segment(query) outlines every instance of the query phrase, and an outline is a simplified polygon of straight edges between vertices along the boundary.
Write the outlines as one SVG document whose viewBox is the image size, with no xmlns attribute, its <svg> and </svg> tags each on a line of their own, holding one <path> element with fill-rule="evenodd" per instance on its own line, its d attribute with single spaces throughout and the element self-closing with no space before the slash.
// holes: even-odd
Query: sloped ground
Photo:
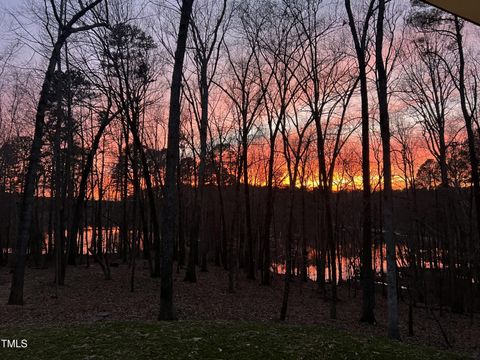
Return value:
<svg viewBox="0 0 480 360">
<path fill-rule="evenodd" d="M 82 324 L 103 321 L 155 321 L 158 313 L 160 285 L 159 279 L 151 278 L 144 264 L 139 261 L 135 274 L 135 292 L 130 292 L 130 270 L 126 264 L 112 269 L 112 280 L 106 282 L 98 265 L 92 263 L 88 269 L 83 265 L 67 268 L 66 285 L 57 289 L 54 283 L 54 269 L 27 269 L 24 306 L 7 306 L 10 276 L 8 268 L 0 268 L 0 327 L 31 327 Z M 223 270 L 212 266 L 207 273 L 198 272 L 198 282 L 194 284 L 183 282 L 183 271 L 175 275 L 175 302 L 180 320 L 207 321 L 216 320 L 229 321 L 238 320 L 268 323 L 260 326 L 272 326 L 278 318 L 284 283 L 277 277 L 271 287 L 260 286 L 258 281 L 246 281 L 242 272 L 239 289 L 233 295 L 227 292 L 227 273 Z M 325 301 L 312 283 L 302 283 L 298 280 L 292 283 L 287 322 L 291 324 L 318 325 L 328 329 L 341 329 L 349 333 L 364 336 L 384 336 L 386 332 L 386 301 L 379 293 L 377 297 L 376 314 L 378 323 L 373 327 L 358 322 L 360 312 L 361 292 L 343 285 L 339 290 L 339 301 L 337 309 L 338 320 L 329 320 L 329 303 Z M 480 348 L 480 318 L 445 313 L 441 316 L 437 313 L 436 317 L 445 330 L 454 351 L 470 354 L 477 358 Z M 404 342 L 425 345 L 445 350 L 445 343 L 437 322 L 421 308 L 414 308 L 414 337 L 407 337 L 408 307 L 403 303 L 400 308 L 401 331 Z"/>
</svg>

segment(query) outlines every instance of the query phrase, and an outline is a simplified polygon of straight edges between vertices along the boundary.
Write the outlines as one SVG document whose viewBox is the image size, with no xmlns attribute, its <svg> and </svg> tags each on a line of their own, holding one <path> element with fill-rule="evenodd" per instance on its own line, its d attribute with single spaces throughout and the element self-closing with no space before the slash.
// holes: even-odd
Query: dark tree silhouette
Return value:
<svg viewBox="0 0 480 360">
<path fill-rule="evenodd" d="M 168 126 L 168 140 L 166 166 L 166 175 L 164 195 L 164 202 L 162 216 L 162 236 L 163 248 L 162 257 L 160 307 L 159 320 L 175 320 L 176 316 L 173 301 L 173 250 L 175 234 L 175 226 L 177 215 L 178 206 L 177 199 L 177 167 L 179 155 L 180 125 L 180 100 L 183 66 L 190 18 L 193 4 L 193 0 L 182 0 L 181 15 L 174 61 L 172 77 L 170 101 L 170 110 Z"/>
</svg>

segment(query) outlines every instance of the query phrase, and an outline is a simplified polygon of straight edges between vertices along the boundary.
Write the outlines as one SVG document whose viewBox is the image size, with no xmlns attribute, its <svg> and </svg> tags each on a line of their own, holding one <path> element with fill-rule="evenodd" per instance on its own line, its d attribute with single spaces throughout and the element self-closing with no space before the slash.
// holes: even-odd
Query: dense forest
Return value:
<svg viewBox="0 0 480 360">
<path fill-rule="evenodd" d="M 415 333 L 418 312 L 434 318 L 447 348 L 453 344 L 441 316 L 444 312 L 470 318 L 471 327 L 480 309 L 480 106 L 480 50 L 476 25 L 419 1 L 393 0 L 151 0 L 28 1 L 6 7 L 0 18 L 0 265 L 10 272 L 8 305 L 23 305 L 28 273 L 46 269 L 57 298 L 60 288 L 71 284 L 74 268 L 94 267 L 109 282 L 116 267 L 128 268 L 128 291 L 143 292 L 136 278 L 143 269 L 159 283 L 157 319 L 177 320 L 176 279 L 202 286 L 201 272 L 219 271 L 226 275 L 217 286 L 229 293 L 242 293 L 242 282 L 281 287 L 276 319 L 287 320 L 297 283 L 311 284 L 318 301 L 328 303 L 329 318 L 336 320 L 345 289 L 359 291 L 354 301 L 359 304 L 355 320 L 372 325 L 378 323 L 376 303 L 385 297 L 388 336 L 396 340 Z M 408 321 L 408 333 L 401 333 L 399 316 Z M 406 306 L 408 313 L 399 313 L 399 306 Z"/>
</svg>

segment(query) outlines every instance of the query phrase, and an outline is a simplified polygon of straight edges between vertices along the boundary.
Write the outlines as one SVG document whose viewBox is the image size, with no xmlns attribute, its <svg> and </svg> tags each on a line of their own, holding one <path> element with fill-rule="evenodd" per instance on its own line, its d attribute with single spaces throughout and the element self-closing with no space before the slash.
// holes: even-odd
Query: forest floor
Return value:
<svg viewBox="0 0 480 360">
<path fill-rule="evenodd" d="M 2 338 L 15 338 L 28 339 L 28 347 L 20 349 L 0 349 L 3 360 L 54 359 L 126 359 L 130 360 L 141 359 L 324 359 L 332 360 L 345 359 L 373 360 L 386 359 L 391 360 L 458 359 L 466 359 L 466 357 L 419 346 L 409 346 L 376 337 L 363 337 L 349 335 L 341 331 L 327 330 L 323 327 L 242 322 L 202 322 L 180 321 L 167 323 L 151 322 L 107 322 L 96 325 L 78 325 L 71 327 L 47 327 L 32 329 L 0 330 Z"/>
<path fill-rule="evenodd" d="M 185 321 L 197 323 L 200 333 L 206 334 L 199 324 L 217 328 L 225 321 L 233 327 L 251 326 L 267 332 L 265 341 L 279 344 L 295 335 L 304 333 L 306 344 L 322 343 L 331 331 L 351 334 L 360 343 L 365 340 L 367 345 L 352 348 L 353 352 L 371 351 L 371 358 L 383 359 L 381 350 L 378 357 L 372 357 L 378 351 L 370 347 L 377 343 L 392 344 L 381 339 L 386 333 L 386 301 L 381 294 L 377 294 L 375 311 L 377 324 L 373 326 L 360 323 L 361 291 L 346 285 L 339 287 L 339 301 L 337 305 L 337 320 L 329 319 L 330 303 L 323 298 L 313 282 L 303 283 L 298 279 L 292 282 L 287 319 L 289 326 L 283 327 L 277 321 L 282 300 L 283 280 L 277 276 L 270 287 L 260 285 L 258 281 L 247 281 L 241 272 L 238 290 L 232 294 L 227 292 L 227 272 L 211 265 L 208 272 L 197 272 L 198 282 L 194 284 L 183 281 L 184 271 L 175 274 L 175 303 L 180 325 Z M 102 339 L 99 323 L 114 332 L 116 326 L 128 328 L 125 321 L 133 321 L 131 326 L 136 327 L 142 332 L 140 322 L 148 327 L 153 326 L 158 315 L 160 284 L 159 278 L 150 278 L 146 264 L 138 261 L 135 274 L 135 292 L 130 291 L 130 270 L 126 264 L 111 268 L 113 280 L 105 280 L 98 264 L 92 263 L 90 267 L 83 265 L 67 268 L 66 284 L 57 289 L 54 282 L 54 268 L 40 269 L 27 268 L 25 283 L 25 306 L 7 306 L 11 275 L 8 267 L 0 268 L 0 337 L 16 328 L 25 330 L 40 341 L 45 341 L 36 329 L 46 326 L 45 334 L 61 333 L 65 338 L 74 333 L 96 334 Z M 433 317 L 420 307 L 413 310 L 415 336 L 407 336 L 408 307 L 403 301 L 400 305 L 400 326 L 403 342 L 446 350 L 446 344 L 439 325 L 443 328 L 454 352 L 467 354 L 480 359 L 480 318 L 444 312 Z M 282 336 L 273 338 L 270 329 L 285 329 Z M 201 346 L 196 350 L 210 352 L 217 344 Z M 161 325 L 156 336 L 160 336 L 171 325 Z M 187 338 L 195 333 L 187 329 L 181 338 Z M 67 324 L 69 328 L 64 331 L 54 329 Z M 304 359 L 313 354 L 306 350 Z M 119 351 L 127 349 L 123 345 Z M 228 336 L 234 336 L 234 330 Z M 87 335 L 94 340 L 95 336 Z M 351 341 L 346 338 L 340 341 Z M 193 335 L 197 338 L 203 335 Z"/>
</svg>

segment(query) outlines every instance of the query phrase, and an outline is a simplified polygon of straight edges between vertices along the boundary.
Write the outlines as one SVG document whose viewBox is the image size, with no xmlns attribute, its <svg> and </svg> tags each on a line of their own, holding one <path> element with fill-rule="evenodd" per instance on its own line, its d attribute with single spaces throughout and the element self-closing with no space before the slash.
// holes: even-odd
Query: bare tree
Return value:
<svg viewBox="0 0 480 360">
<path fill-rule="evenodd" d="M 254 250 L 251 211 L 250 186 L 249 181 L 249 160 L 248 151 L 251 138 L 251 131 L 255 121 L 259 117 L 264 99 L 265 89 L 260 82 L 259 71 L 256 60 L 258 32 L 254 37 L 247 37 L 247 44 L 242 48 L 235 47 L 229 44 L 225 48 L 228 65 L 232 77 L 224 83 L 216 83 L 225 93 L 233 104 L 241 141 L 241 157 L 245 210 L 245 221 L 247 245 L 247 279 L 255 279 Z M 246 17 L 241 17 L 242 23 L 242 28 L 241 33 L 248 29 L 248 23 Z M 240 11 L 247 11 L 245 8 Z M 240 50 L 242 54 L 238 53 Z"/>
<path fill-rule="evenodd" d="M 450 52 L 446 44 L 439 39 L 431 36 L 425 35 L 414 41 L 414 48 L 409 61 L 403 64 L 405 79 L 405 88 L 403 93 L 408 104 L 419 117 L 419 122 L 422 127 L 428 148 L 439 164 L 441 175 L 441 187 L 449 187 L 447 161 L 448 149 L 456 134 L 449 129 L 455 128 L 449 115 L 452 110 L 451 98 L 455 87 L 442 58 L 447 56 L 446 52 Z"/>
<path fill-rule="evenodd" d="M 53 0 L 49 3 L 58 27 L 58 33 L 54 41 L 38 102 L 37 110 L 35 118 L 35 131 L 29 158 L 29 164 L 25 180 L 25 186 L 21 208 L 19 226 L 16 249 L 16 263 L 12 278 L 12 282 L 10 295 L 8 303 L 12 305 L 19 305 L 23 304 L 23 293 L 24 277 L 26 261 L 26 254 L 33 208 L 35 184 L 40 157 L 45 121 L 45 115 L 47 104 L 47 100 L 54 76 L 55 68 L 59 60 L 61 51 L 66 41 L 71 35 L 106 25 L 107 23 L 99 17 L 98 7 L 102 2 L 102 0 L 95 0 L 85 5 L 81 1 L 68 12 L 73 13 L 68 20 L 63 20 L 60 14 L 58 5 Z M 88 16 L 93 16 L 94 18 L 90 24 L 84 23 Z M 70 3 L 62 0 L 61 7 L 67 6 L 71 6 Z"/>
<path fill-rule="evenodd" d="M 386 0 L 379 0 L 376 31 L 376 67 L 378 83 L 377 88 L 379 106 L 380 126 L 382 142 L 383 172 L 384 185 L 383 196 L 383 224 L 387 253 L 388 312 L 388 337 L 395 339 L 400 339 L 398 322 L 397 270 L 396 267 L 396 246 L 393 219 L 393 201 L 392 178 L 390 135 L 390 124 L 388 104 L 388 78 L 386 65 L 383 57 L 384 43 L 384 26 L 386 7 Z"/>
<path fill-rule="evenodd" d="M 369 127 L 370 119 L 369 115 L 367 73 L 369 30 L 370 21 L 373 15 L 375 0 L 368 0 L 368 7 L 359 31 L 351 7 L 350 0 L 345 0 L 345 4 L 354 43 L 358 64 L 360 84 L 361 103 L 362 113 L 362 168 L 363 190 L 363 239 L 361 269 L 361 277 L 363 290 L 362 299 L 363 300 L 361 321 L 370 323 L 371 324 L 375 323 L 374 308 L 375 304 L 374 291 L 374 276 L 372 268 L 372 247 L 371 196 L 370 173 L 370 154 Z"/>
<path fill-rule="evenodd" d="M 177 199 L 177 167 L 179 155 L 180 121 L 180 100 L 182 81 L 183 66 L 185 55 L 189 24 L 192 10 L 193 0 L 182 0 L 181 13 L 172 77 L 170 101 L 170 110 L 168 126 L 168 138 L 163 212 L 162 213 L 162 236 L 163 248 L 162 257 L 160 307 L 159 320 L 175 320 L 176 316 L 173 301 L 173 250 L 175 235 L 175 226 L 178 206 Z"/>
<path fill-rule="evenodd" d="M 476 211 L 477 229 L 480 239 L 480 186 L 479 163 L 476 146 L 475 135 L 473 124 L 478 117 L 475 112 L 478 107 L 478 98 L 479 88 L 477 76 L 478 76 L 478 69 L 474 66 L 467 70 L 466 65 L 463 35 L 462 31 L 464 23 L 456 16 L 454 17 L 455 33 L 455 37 L 458 54 L 458 66 L 457 75 L 450 70 L 456 86 L 459 92 L 461 108 L 465 123 L 467 135 L 468 146 L 471 169 L 471 175 L 474 191 Z M 467 81 L 468 77 L 472 81 Z"/>
<path fill-rule="evenodd" d="M 283 144 L 283 151 L 286 162 L 288 176 L 289 190 L 289 196 L 287 208 L 287 216 L 285 233 L 285 273 L 283 297 L 280 313 L 280 320 L 285 321 L 287 312 L 290 285 L 293 268 L 292 265 L 292 253 L 294 225 L 294 206 L 295 194 L 300 171 L 300 166 L 302 158 L 306 155 L 311 144 L 314 132 L 310 131 L 310 126 L 314 120 L 312 116 L 303 121 L 299 115 L 294 103 L 293 108 L 292 115 L 285 114 L 281 120 L 281 129 Z"/>
<path fill-rule="evenodd" d="M 263 228 L 261 250 L 263 259 L 262 263 L 262 284 L 270 286 L 271 278 L 270 270 L 271 266 L 270 242 L 274 202 L 274 182 L 276 143 L 280 128 L 289 110 L 291 103 L 298 94 L 300 88 L 295 74 L 300 65 L 301 51 L 300 38 L 296 36 L 295 20 L 288 11 L 289 4 L 276 4 L 273 8 L 270 3 L 263 4 L 270 9 L 262 8 L 254 13 L 258 14 L 269 13 L 269 16 L 262 16 L 258 19 L 254 14 L 250 14 L 250 36 L 255 37 L 255 33 L 259 32 L 258 40 L 259 48 L 256 54 L 257 65 L 261 70 L 259 76 L 261 87 L 265 89 L 265 111 L 268 128 L 268 135 L 266 135 L 268 143 L 268 167 L 266 173 L 266 192 L 265 217 Z"/>
<path fill-rule="evenodd" d="M 200 109 L 196 108 L 197 103 L 193 98 L 193 89 L 188 88 L 188 93 L 191 105 L 195 106 L 194 113 L 197 121 L 200 138 L 200 151 L 198 173 L 198 182 L 196 199 L 194 207 L 190 235 L 190 250 L 187 271 L 185 275 L 185 280 L 196 283 L 196 275 L 195 268 L 197 261 L 198 245 L 201 232 L 201 216 L 204 193 L 206 160 L 207 156 L 207 143 L 209 111 L 209 98 L 210 90 L 216 71 L 219 59 L 220 46 L 223 39 L 228 21 L 225 17 L 227 10 L 227 0 L 222 0 L 219 5 L 208 3 L 198 5 L 194 10 L 191 22 L 191 30 L 194 49 L 194 59 L 198 89 L 200 94 Z M 203 246 L 202 253 L 202 268 L 206 271 L 206 244 L 202 241 Z"/>
<path fill-rule="evenodd" d="M 302 91 L 302 98 L 309 111 L 315 125 L 318 168 L 318 181 L 321 198 L 321 220 L 325 227 L 322 238 L 320 253 L 320 258 L 317 267 L 317 281 L 325 292 L 325 271 L 327 255 L 327 247 L 330 259 L 332 299 L 330 316 L 336 318 L 336 304 L 337 272 L 336 249 L 334 229 L 334 221 L 332 209 L 332 188 L 335 171 L 336 161 L 345 142 L 356 128 L 353 122 L 347 120 L 347 107 L 358 83 L 358 77 L 353 74 L 344 48 L 336 44 L 334 48 L 322 45 L 331 37 L 335 36 L 335 42 L 342 42 L 343 33 L 340 31 L 333 33 L 335 21 L 323 14 L 321 1 L 308 2 L 305 7 L 294 10 L 300 35 L 302 39 L 304 57 L 297 75 Z"/>
</svg>

